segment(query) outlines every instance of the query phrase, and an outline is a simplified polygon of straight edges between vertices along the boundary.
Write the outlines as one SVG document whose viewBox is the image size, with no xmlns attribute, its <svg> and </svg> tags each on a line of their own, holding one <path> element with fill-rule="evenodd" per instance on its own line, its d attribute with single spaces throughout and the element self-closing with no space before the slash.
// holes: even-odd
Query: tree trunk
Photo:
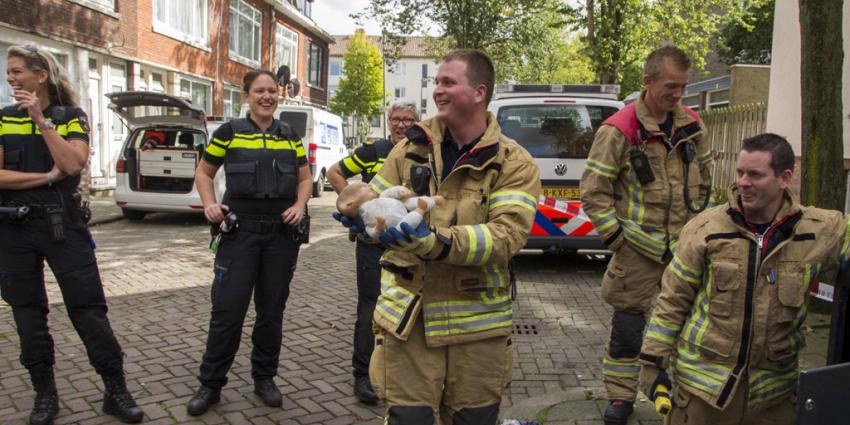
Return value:
<svg viewBox="0 0 850 425">
<path fill-rule="evenodd" d="M 801 196 L 803 204 L 844 211 L 845 203 L 846 177 L 843 164 L 843 131 L 842 78 L 843 54 L 842 18 L 843 0 L 799 0 L 801 39 L 802 124 L 802 185 Z"/>
</svg>

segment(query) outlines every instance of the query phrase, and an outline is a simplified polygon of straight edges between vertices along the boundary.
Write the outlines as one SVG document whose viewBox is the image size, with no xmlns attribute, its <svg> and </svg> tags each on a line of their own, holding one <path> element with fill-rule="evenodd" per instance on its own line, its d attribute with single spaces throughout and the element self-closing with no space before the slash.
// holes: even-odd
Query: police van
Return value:
<svg viewBox="0 0 850 425">
<path fill-rule="evenodd" d="M 287 104 L 281 104 L 276 108 L 275 117 L 280 120 L 287 122 L 301 137 L 313 179 L 312 197 L 320 197 L 328 184 L 326 176 L 327 171 L 331 166 L 347 156 L 348 152 L 344 143 L 342 128 L 342 119 L 338 116 L 322 109 L 307 105 Z M 245 117 L 248 112 L 248 105 L 244 103 L 239 116 Z"/>
<path fill-rule="evenodd" d="M 489 109 L 495 116 L 504 135 L 515 140 L 533 156 L 540 170 L 542 190 L 530 237 L 525 248 L 552 253 L 568 252 L 589 253 L 601 253 L 607 250 L 588 217 L 581 208 L 579 184 L 596 131 L 605 120 L 625 105 L 616 99 L 620 87 L 615 85 L 516 84 L 496 85 Z"/>
</svg>

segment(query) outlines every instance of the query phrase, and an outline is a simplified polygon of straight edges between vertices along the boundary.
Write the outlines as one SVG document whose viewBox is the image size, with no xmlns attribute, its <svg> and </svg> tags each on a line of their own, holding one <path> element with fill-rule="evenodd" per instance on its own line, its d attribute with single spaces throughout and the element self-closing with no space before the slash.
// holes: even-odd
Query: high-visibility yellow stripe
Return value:
<svg viewBox="0 0 850 425">
<path fill-rule="evenodd" d="M 8 123 L 4 122 L 2 127 L 3 131 L 2 135 L 28 135 L 33 134 L 34 126 L 30 120 L 29 122 L 25 123 Z"/>
<path fill-rule="evenodd" d="M 618 168 L 613 166 L 608 165 L 592 159 L 587 159 L 586 168 L 592 171 L 609 179 L 615 179 L 617 176 Z"/>
<path fill-rule="evenodd" d="M 370 185 L 376 193 L 380 194 L 390 188 L 395 186 L 379 175 L 375 175 L 370 181 Z"/>
<path fill-rule="evenodd" d="M 214 157 L 220 158 L 224 157 L 226 153 L 225 149 L 222 148 L 215 144 L 210 143 L 207 147 L 205 151 L 205 152 Z"/>
<path fill-rule="evenodd" d="M 487 225 L 471 225 L 463 226 L 467 233 L 469 246 L 465 264 L 477 264 L 475 265 L 485 264 L 490 258 L 492 250 L 492 235 Z"/>
<path fill-rule="evenodd" d="M 536 199 L 529 193 L 520 191 L 502 191 L 491 194 L 489 201 L 489 211 L 505 205 L 517 205 L 532 211 L 536 211 L 538 200 Z"/>
</svg>

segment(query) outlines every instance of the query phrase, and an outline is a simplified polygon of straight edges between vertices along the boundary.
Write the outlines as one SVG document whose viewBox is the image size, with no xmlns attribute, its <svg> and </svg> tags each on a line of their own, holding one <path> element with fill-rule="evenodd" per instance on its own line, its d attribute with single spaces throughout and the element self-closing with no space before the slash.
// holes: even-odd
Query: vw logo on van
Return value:
<svg viewBox="0 0 850 425">
<path fill-rule="evenodd" d="M 567 167 L 566 164 L 562 163 L 558 163 L 555 167 L 554 169 L 555 173 L 559 176 L 561 176 L 565 175 L 567 171 Z"/>
</svg>

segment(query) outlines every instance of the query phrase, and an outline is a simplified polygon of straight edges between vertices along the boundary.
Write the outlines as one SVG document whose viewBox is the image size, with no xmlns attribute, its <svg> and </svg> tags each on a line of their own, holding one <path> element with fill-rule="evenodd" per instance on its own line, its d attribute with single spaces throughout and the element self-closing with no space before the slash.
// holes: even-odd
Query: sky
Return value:
<svg viewBox="0 0 850 425">
<path fill-rule="evenodd" d="M 342 35 L 353 34 L 357 27 L 353 19 L 349 17 L 350 14 L 359 12 L 365 9 L 369 3 L 369 0 L 317 0 L 313 3 L 312 10 L 312 18 L 319 26 L 332 35 Z M 366 22 L 364 29 L 368 35 L 380 35 L 380 28 L 376 21 Z"/>
</svg>

